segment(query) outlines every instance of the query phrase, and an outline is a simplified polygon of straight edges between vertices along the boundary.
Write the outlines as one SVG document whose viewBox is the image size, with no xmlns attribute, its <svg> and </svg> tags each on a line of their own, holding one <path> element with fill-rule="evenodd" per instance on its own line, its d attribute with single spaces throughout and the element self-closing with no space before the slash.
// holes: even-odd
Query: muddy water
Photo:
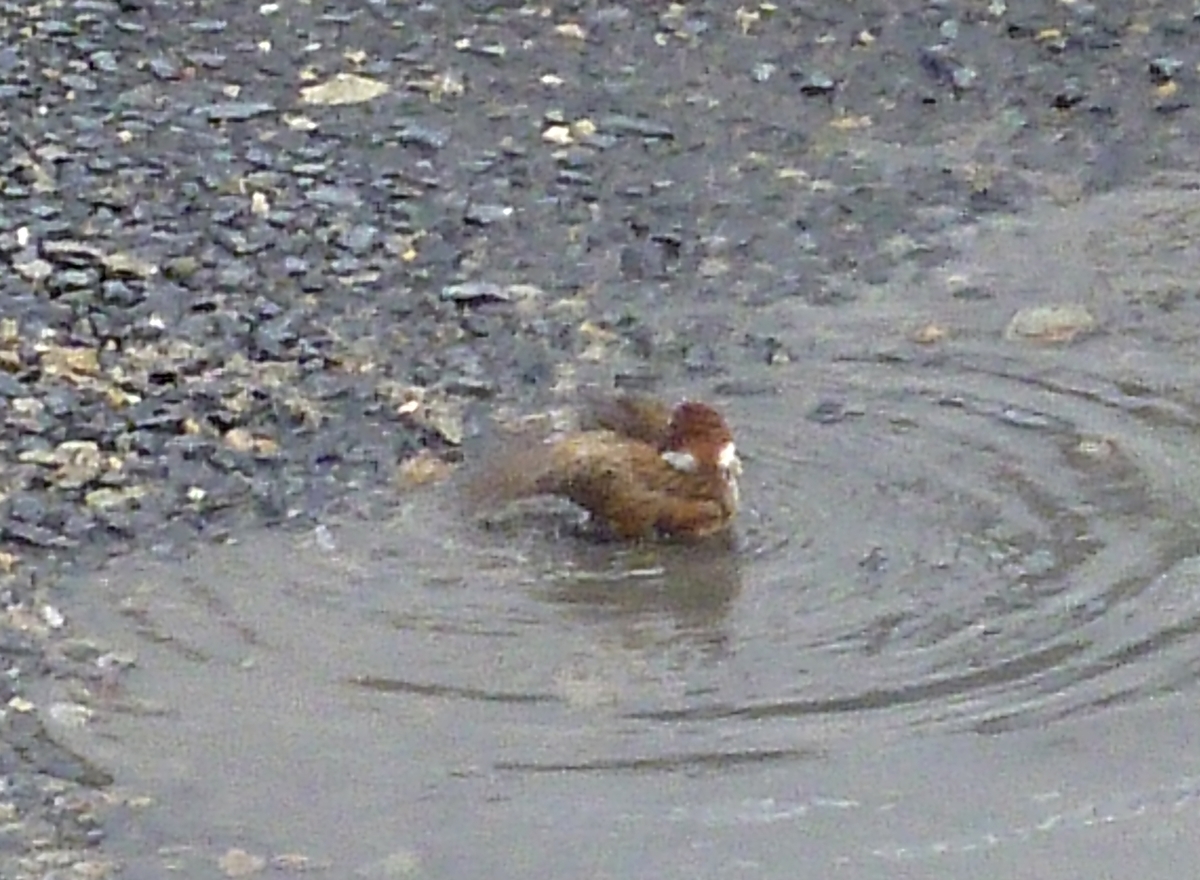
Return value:
<svg viewBox="0 0 1200 880">
<path fill-rule="evenodd" d="M 737 385 L 766 392 L 724 397 L 747 455 L 745 511 L 735 546 L 622 550 L 549 534 L 542 523 L 487 532 L 464 520 L 443 488 L 412 495 L 392 522 L 337 521 L 306 537 L 264 532 L 179 562 L 131 558 L 74 587 L 74 614 L 86 628 L 139 655 L 137 668 L 86 729 L 60 732 L 158 805 L 131 815 L 121 833 L 132 874 L 151 876 L 170 863 L 184 876 L 220 876 L 219 858 L 233 847 L 267 859 L 301 853 L 317 876 L 520 877 L 1070 876 L 1170 876 L 1200 848 L 1200 717 L 1195 708 L 1200 657 L 1200 406 L 1194 242 L 1200 235 L 1200 196 L 1170 181 L 1161 188 L 1093 200 L 955 234 L 956 263 L 913 272 L 886 289 L 863 287 L 852 304 L 826 309 L 783 301 L 737 318 L 744 330 L 779 335 L 796 356 Z M 1018 308 L 1057 302 L 1079 303 L 1098 319 L 1097 331 L 1066 346 L 1006 339 L 1003 330 Z M 947 334 L 931 346 L 910 342 L 910 332 L 932 322 Z"/>
</svg>

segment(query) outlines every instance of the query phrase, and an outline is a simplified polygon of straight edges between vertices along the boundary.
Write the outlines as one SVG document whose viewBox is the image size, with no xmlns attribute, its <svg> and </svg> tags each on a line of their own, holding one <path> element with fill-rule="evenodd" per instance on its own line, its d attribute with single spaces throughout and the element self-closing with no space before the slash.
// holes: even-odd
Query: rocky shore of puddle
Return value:
<svg viewBox="0 0 1200 880">
<path fill-rule="evenodd" d="M 0 687 L 0 875 L 15 879 L 119 876 L 121 866 L 106 854 L 105 829 L 125 811 L 153 809 L 54 738 L 56 725 L 84 724 L 133 660 L 77 630 L 59 578 L 135 548 L 173 555 L 259 525 L 310 529 L 335 512 L 386 509 L 413 484 L 440 478 L 464 458 L 463 445 L 495 412 L 540 407 L 581 379 L 644 385 L 700 381 L 751 394 L 740 373 L 790 359 L 788 343 L 746 322 L 755 309 L 787 297 L 834 310 L 863 285 L 939 265 L 952 255 L 952 232 L 986 217 L 1197 170 L 1200 14 L 1190 3 L 891 1 L 779 3 L 454 0 L 303 3 L 141 0 L 0 1 Z M 36 695 L 50 678 L 73 698 L 44 705 Z"/>
</svg>

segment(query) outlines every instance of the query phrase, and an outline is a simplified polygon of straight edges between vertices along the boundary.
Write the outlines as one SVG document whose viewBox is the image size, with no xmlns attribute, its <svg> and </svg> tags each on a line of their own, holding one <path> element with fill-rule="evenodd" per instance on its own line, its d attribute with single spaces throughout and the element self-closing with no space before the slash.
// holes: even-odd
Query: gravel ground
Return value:
<svg viewBox="0 0 1200 880">
<path fill-rule="evenodd" d="M 947 233 L 991 212 L 1016 212 L 1045 199 L 1068 201 L 1197 164 L 1196 85 L 1200 23 L 1191 3 L 980 2 L 666 3 L 372 2 L 276 3 L 57 0 L 0 3 L 0 284 L 0 658 L 0 876 L 105 876 L 104 823 L 133 804 L 106 793 L 107 775 L 55 743 L 43 723 L 63 706 L 37 706 L 30 696 L 48 676 L 73 683 L 83 707 L 118 676 L 123 660 L 70 628 L 70 598 L 56 592 L 56 574 L 141 546 L 179 553 L 196 540 L 219 540 L 249 523 L 312 524 L 343 505 L 386 505 L 404 483 L 437 476 L 488 411 L 542 401 L 579 371 L 646 381 L 690 376 L 736 381 L 739 368 L 789 357 L 781 341 L 744 327 L 755 306 L 792 296 L 831 309 L 848 296 L 838 279 L 885 282 L 899 269 L 935 267 L 950 255 Z"/>
</svg>

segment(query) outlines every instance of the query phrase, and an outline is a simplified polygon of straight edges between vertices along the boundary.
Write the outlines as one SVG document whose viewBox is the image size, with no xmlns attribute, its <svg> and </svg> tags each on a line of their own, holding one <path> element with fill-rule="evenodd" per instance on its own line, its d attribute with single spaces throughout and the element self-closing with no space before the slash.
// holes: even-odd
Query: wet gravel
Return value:
<svg viewBox="0 0 1200 880">
<path fill-rule="evenodd" d="M 739 368 L 787 359 L 784 343 L 746 325 L 755 307 L 788 297 L 831 309 L 852 295 L 838 279 L 874 282 L 939 265 L 952 253 L 952 230 L 1045 200 L 1071 201 L 1148 177 L 1197 169 L 1200 16 L 1191 3 L 932 2 L 623 4 L 596 2 L 267 3 L 68 0 L 0 3 L 0 283 L 0 659 L 0 876 L 105 876 L 104 818 L 130 806 L 103 772 L 54 742 L 54 708 L 33 698 L 47 680 L 72 683 L 79 713 L 110 687 L 122 659 L 70 629 L 70 598 L 55 591 L 56 573 L 143 545 L 180 553 L 194 540 L 221 540 L 248 523 L 312 524 L 344 504 L 389 504 L 413 470 L 401 466 L 420 453 L 448 462 L 491 407 L 543 400 L 578 371 L 671 379 L 686 375 L 736 382 Z"/>
</svg>

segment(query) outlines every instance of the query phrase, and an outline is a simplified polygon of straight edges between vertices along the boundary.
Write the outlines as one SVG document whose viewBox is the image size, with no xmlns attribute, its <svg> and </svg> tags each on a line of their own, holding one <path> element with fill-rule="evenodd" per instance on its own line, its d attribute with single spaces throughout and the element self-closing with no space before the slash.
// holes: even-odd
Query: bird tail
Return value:
<svg viewBox="0 0 1200 880">
<path fill-rule="evenodd" d="M 494 441 L 466 466 L 462 486 L 463 500 L 473 508 L 500 506 L 510 502 L 554 491 L 550 461 L 542 439 L 518 436 Z"/>
</svg>

